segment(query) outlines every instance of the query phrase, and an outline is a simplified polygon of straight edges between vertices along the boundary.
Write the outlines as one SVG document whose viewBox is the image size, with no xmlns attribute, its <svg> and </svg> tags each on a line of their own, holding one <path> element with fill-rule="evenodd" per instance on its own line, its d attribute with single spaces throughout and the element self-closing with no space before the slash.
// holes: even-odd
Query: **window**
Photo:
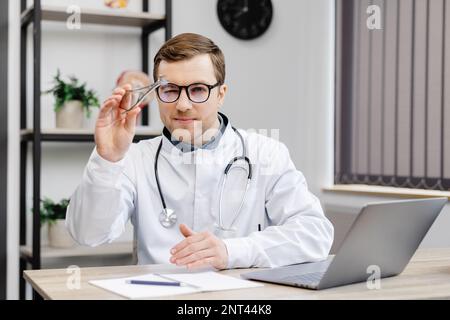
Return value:
<svg viewBox="0 0 450 320">
<path fill-rule="evenodd" d="M 443 190 L 450 190 L 450 0 L 336 0 L 336 53 L 335 184 L 366 184 L 412 188 Z"/>
</svg>

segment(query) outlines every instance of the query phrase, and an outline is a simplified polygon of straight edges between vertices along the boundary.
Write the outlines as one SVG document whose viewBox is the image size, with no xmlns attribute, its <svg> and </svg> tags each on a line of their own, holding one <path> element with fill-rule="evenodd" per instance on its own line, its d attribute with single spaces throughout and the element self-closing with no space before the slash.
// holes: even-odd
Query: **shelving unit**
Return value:
<svg viewBox="0 0 450 320">
<path fill-rule="evenodd" d="M 40 231 L 41 227 L 40 219 L 41 179 L 41 158 L 43 142 L 94 142 L 94 135 L 92 130 L 83 130 L 41 129 L 41 106 L 40 102 L 41 94 L 41 21 L 54 21 L 65 22 L 69 16 L 65 8 L 52 6 L 41 6 L 41 0 L 34 0 L 32 6 L 27 8 L 27 0 L 21 0 L 21 36 L 20 89 L 21 97 L 20 108 L 21 112 L 20 121 L 21 134 L 20 161 L 20 280 L 20 299 L 25 299 L 25 282 L 22 276 L 24 270 L 31 266 L 32 269 L 41 269 L 41 258 L 67 257 L 132 254 L 132 244 L 112 244 L 95 248 L 87 248 L 77 247 L 70 249 L 56 249 L 48 247 L 41 247 Z M 149 74 L 149 34 L 164 27 L 166 41 L 171 37 L 171 18 L 172 4 L 171 0 L 165 0 L 165 15 L 157 15 L 149 12 L 149 0 L 143 0 L 143 12 L 132 12 L 91 9 L 83 9 L 81 15 L 81 23 L 109 26 L 118 26 L 141 28 L 142 71 Z M 32 164 L 33 183 L 32 187 L 33 201 L 32 245 L 26 245 L 26 177 L 27 149 L 29 143 L 32 144 Z M 27 30 L 31 24 L 33 29 L 33 129 L 27 128 L 27 102 L 26 98 L 27 88 Z M 148 139 L 160 135 L 160 132 L 152 131 L 139 127 L 134 140 Z M 142 125 L 145 126 L 149 124 L 148 108 L 144 108 L 142 114 Z"/>
</svg>

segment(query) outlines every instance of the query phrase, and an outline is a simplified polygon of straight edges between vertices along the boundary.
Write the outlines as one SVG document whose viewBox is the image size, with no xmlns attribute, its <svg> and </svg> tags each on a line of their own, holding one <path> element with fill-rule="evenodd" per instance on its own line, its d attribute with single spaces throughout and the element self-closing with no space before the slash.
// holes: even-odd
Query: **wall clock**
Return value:
<svg viewBox="0 0 450 320">
<path fill-rule="evenodd" d="M 272 18 L 273 12 L 273 8 L 271 0 L 218 0 L 217 7 L 217 12 L 220 23 L 227 32 L 238 39 L 247 40 L 253 39 L 260 36 L 269 28 Z"/>
</svg>

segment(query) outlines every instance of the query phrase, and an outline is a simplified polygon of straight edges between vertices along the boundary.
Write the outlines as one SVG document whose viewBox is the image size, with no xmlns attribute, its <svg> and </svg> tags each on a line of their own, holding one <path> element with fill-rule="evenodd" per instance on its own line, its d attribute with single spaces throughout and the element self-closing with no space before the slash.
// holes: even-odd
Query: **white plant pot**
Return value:
<svg viewBox="0 0 450 320">
<path fill-rule="evenodd" d="M 49 224 L 48 229 L 48 238 L 50 247 L 63 248 L 67 248 L 75 246 L 75 242 L 74 241 L 68 232 L 65 226 L 65 219 L 58 219 L 53 223 Z"/>
<path fill-rule="evenodd" d="M 78 129 L 82 128 L 83 124 L 84 114 L 83 106 L 81 102 L 82 101 L 72 100 L 64 103 L 60 110 L 56 111 L 56 128 L 74 129 Z"/>
</svg>

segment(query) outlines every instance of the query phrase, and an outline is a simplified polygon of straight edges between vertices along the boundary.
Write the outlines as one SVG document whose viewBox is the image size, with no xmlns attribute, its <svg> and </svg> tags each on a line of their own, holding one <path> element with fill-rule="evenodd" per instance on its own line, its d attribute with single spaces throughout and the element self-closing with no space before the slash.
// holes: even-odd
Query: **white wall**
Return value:
<svg viewBox="0 0 450 320">
<path fill-rule="evenodd" d="M 20 105 L 19 94 L 19 61 L 17 52 L 21 49 L 19 40 L 20 34 L 20 27 L 19 20 L 15 18 L 19 12 L 20 1 L 9 1 L 9 17 L 10 15 L 8 45 L 9 55 L 8 78 L 8 163 L 7 190 L 7 274 L 7 299 L 18 299 L 19 257 L 19 189 L 19 167 L 18 165 L 20 156 L 19 121 L 19 117 L 18 106 Z"/>
</svg>

